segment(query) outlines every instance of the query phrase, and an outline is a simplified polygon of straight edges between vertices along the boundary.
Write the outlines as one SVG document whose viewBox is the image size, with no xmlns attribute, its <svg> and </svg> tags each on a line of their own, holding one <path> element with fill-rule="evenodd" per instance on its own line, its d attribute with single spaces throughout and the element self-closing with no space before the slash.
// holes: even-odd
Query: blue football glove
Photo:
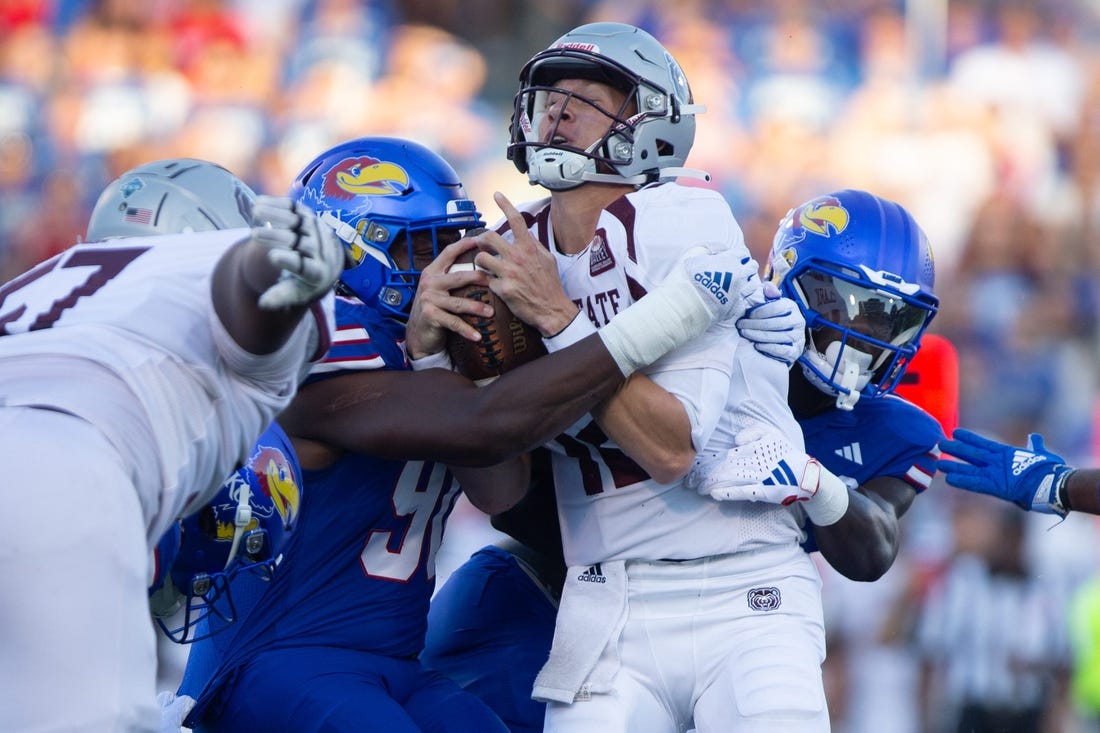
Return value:
<svg viewBox="0 0 1100 733">
<path fill-rule="evenodd" d="M 1018 448 L 990 440 L 966 429 L 956 429 L 952 439 L 941 442 L 940 447 L 943 452 L 964 461 L 938 460 L 937 467 L 951 486 L 969 491 L 986 494 L 1010 501 L 1027 510 L 1063 516 L 1067 513 L 1059 498 L 1059 491 L 1067 476 L 1072 470 L 1061 457 L 1045 449 L 1041 435 L 1030 434 L 1026 448 Z"/>
<path fill-rule="evenodd" d="M 797 305 L 790 299 L 782 297 L 775 285 L 769 282 L 764 284 L 764 294 L 767 302 L 750 307 L 736 323 L 739 334 L 752 343 L 757 351 L 790 367 L 802 354 L 805 346 L 806 332 L 806 323 Z"/>
</svg>

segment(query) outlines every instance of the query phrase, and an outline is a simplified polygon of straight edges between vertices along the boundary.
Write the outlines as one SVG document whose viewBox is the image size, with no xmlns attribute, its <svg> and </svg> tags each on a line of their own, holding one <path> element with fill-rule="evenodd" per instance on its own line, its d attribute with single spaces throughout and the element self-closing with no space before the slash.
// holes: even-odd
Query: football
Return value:
<svg viewBox="0 0 1100 733">
<path fill-rule="evenodd" d="M 491 380 L 516 367 L 547 353 L 538 330 L 516 317 L 501 299 L 487 287 L 472 285 L 451 291 L 453 296 L 476 299 L 493 307 L 494 315 L 490 318 L 468 315 L 461 316 L 481 334 L 481 342 L 470 341 L 453 332 L 449 334 L 447 348 L 457 371 L 473 381 L 480 383 Z M 473 259 L 478 250 L 471 250 L 458 259 L 454 267 L 473 267 Z"/>
</svg>

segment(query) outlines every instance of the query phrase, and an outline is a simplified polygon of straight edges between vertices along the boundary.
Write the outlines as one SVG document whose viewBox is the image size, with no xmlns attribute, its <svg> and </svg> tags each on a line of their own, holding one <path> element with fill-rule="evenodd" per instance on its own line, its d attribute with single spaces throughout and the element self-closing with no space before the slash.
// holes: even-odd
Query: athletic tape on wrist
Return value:
<svg viewBox="0 0 1100 733">
<path fill-rule="evenodd" d="M 849 504 L 849 495 L 847 486 L 841 479 L 822 466 L 814 458 L 807 465 L 803 486 L 810 482 L 810 473 L 812 469 L 819 473 L 817 490 L 813 497 L 805 501 L 802 505 L 812 523 L 817 526 L 828 526 L 840 520 L 846 512 Z M 816 470 L 810 467 L 816 465 Z"/>
<path fill-rule="evenodd" d="M 453 370 L 453 363 L 448 351 L 442 351 L 416 359 L 410 357 L 408 360 L 410 366 L 413 371 L 421 371 L 433 368 L 442 368 L 450 371 Z"/>
<path fill-rule="evenodd" d="M 660 285 L 625 310 L 620 312 L 598 332 L 625 377 L 652 363 L 670 351 L 702 334 L 713 321 L 708 305 L 684 272 L 683 277 L 671 276 Z"/>
<path fill-rule="evenodd" d="M 544 337 L 542 341 L 550 354 L 568 347 L 582 340 L 597 330 L 588 318 L 583 316 L 582 311 L 578 312 L 569 325 L 557 334 L 551 337 Z"/>
</svg>

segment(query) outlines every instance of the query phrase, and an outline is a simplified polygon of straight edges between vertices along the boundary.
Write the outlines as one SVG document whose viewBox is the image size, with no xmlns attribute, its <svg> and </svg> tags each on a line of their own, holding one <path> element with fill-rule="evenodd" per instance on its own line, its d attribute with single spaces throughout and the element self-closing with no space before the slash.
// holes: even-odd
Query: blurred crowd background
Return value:
<svg viewBox="0 0 1100 733">
<path fill-rule="evenodd" d="M 842 187 L 864 188 L 908 206 L 929 235 L 936 257 L 941 311 L 932 328 L 957 344 L 961 366 L 960 424 L 1020 444 L 1034 430 L 1071 462 L 1100 466 L 1100 3 L 1096 0 L 545 0 L 0 0 L 0 282 L 82 238 L 90 209 L 105 184 L 133 165 L 164 157 L 191 156 L 219 162 L 264 193 L 284 193 L 301 166 L 327 146 L 367 133 L 407 136 L 436 149 L 455 165 L 489 221 L 499 216 L 490 194 L 499 189 L 515 201 L 541 196 L 504 156 L 517 72 L 527 58 L 573 26 L 598 18 L 631 22 L 653 32 L 682 64 L 698 101 L 706 105 L 689 165 L 711 172 L 711 185 L 727 197 L 758 260 L 763 260 L 782 214 L 808 197 Z M 1095 588 L 1100 542 L 1095 519 L 1073 516 L 1059 524 L 936 483 L 904 520 L 903 550 L 896 566 L 877 584 L 850 584 L 823 567 L 830 638 L 827 670 L 836 731 L 1094 731 L 1100 711 L 1100 592 Z M 453 518 L 440 576 L 492 534 L 475 512 L 463 506 Z M 985 708 L 1004 713 L 1003 727 L 966 727 L 968 717 Z"/>
</svg>

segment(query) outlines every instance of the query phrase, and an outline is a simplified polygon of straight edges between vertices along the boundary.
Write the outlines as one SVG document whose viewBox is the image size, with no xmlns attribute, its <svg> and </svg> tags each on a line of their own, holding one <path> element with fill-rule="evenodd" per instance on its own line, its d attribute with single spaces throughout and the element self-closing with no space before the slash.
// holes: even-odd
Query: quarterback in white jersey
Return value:
<svg viewBox="0 0 1100 733">
<path fill-rule="evenodd" d="M 683 479 L 699 452 L 723 452 L 763 428 L 802 446 L 801 432 L 787 405 L 787 366 L 759 353 L 728 324 L 719 324 L 632 377 L 617 393 L 552 442 L 554 477 L 567 571 L 550 657 L 535 681 L 532 697 L 547 702 L 545 731 L 648 733 L 752 731 L 826 731 L 829 725 L 821 675 L 824 641 L 819 575 L 799 544 L 802 535 L 792 507 L 748 502 L 720 502 L 684 486 Z M 644 296 L 680 261 L 699 251 L 735 252 L 752 262 L 728 205 L 712 191 L 671 182 L 693 172 L 682 168 L 694 138 L 695 105 L 682 70 L 656 39 L 635 27 L 616 22 L 579 26 L 533 57 L 521 71 L 508 155 L 529 179 L 552 192 L 549 199 L 520 207 L 527 232 L 506 224 L 477 238 L 488 252 L 477 255 L 477 265 L 512 282 L 490 281 L 504 295 L 522 295 L 551 353 L 583 337 Z M 732 272 L 697 273 L 718 297 L 733 285 Z M 766 302 L 759 278 L 750 302 Z M 799 477 L 776 475 L 776 482 L 798 486 Z M 510 223 L 512 204 L 497 196 Z"/>
<path fill-rule="evenodd" d="M 796 520 L 786 507 L 745 502 L 718 502 L 683 488 L 679 480 L 659 481 L 641 469 L 588 415 L 551 443 L 566 561 L 572 567 L 617 560 L 685 560 L 732 553 L 778 544 L 795 544 L 802 538 Z M 620 197 L 599 215 L 595 237 L 585 249 L 573 255 L 560 251 L 550 225 L 550 199 L 520 206 L 533 236 L 546 244 L 554 255 L 564 291 L 580 309 L 581 322 L 571 326 L 579 332 L 586 325 L 597 329 L 660 282 L 687 251 L 717 244 L 750 257 L 740 229 L 724 199 L 710 189 L 659 182 Z M 765 356 L 740 339 L 732 322 L 717 322 L 702 337 L 662 358 L 644 372 L 659 386 L 677 398 L 687 412 L 692 444 L 707 452 L 726 451 L 742 429 L 763 421 L 801 444 L 801 432 L 787 405 L 788 366 Z"/>
<path fill-rule="evenodd" d="M 0 520 L 0 575 L 3 579 L 0 672 L 5 687 L 0 712 L 0 730 L 155 730 L 159 716 L 155 706 L 155 645 L 146 595 L 152 547 L 175 518 L 207 502 L 294 393 L 310 362 L 327 350 L 332 314 L 331 287 L 344 266 L 343 250 L 308 211 L 284 199 L 261 198 L 254 207 L 256 227 L 79 244 L 0 286 L 0 459 L 6 473 L 0 492 L 11 509 Z"/>
</svg>

